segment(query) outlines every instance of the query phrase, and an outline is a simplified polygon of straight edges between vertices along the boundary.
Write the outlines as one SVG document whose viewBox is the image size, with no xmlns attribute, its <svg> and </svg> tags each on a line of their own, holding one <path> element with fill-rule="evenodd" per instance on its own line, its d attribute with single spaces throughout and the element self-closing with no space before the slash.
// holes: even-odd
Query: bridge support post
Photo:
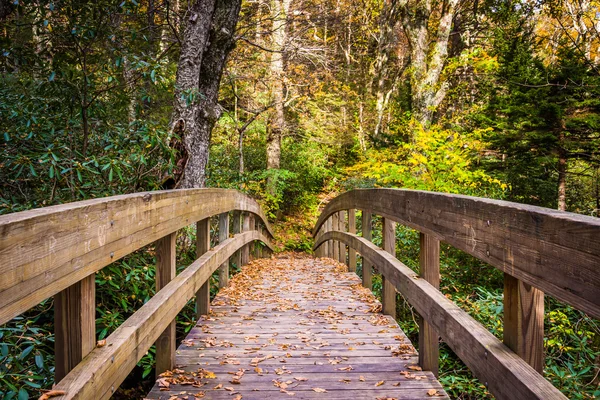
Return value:
<svg viewBox="0 0 600 400">
<path fill-rule="evenodd" d="M 338 241 L 333 241 L 333 256 L 332 258 L 337 261 L 340 259 L 340 246 Z M 340 230 L 339 217 L 339 213 L 335 212 L 332 216 L 332 230 Z"/>
<path fill-rule="evenodd" d="M 324 256 L 327 257 L 332 258 L 333 252 L 332 241 L 329 241 L 325 242 L 325 251 Z M 331 218 L 328 218 L 325 222 L 324 224 L 325 228 L 325 232 L 331 231 L 332 229 L 332 223 Z"/>
<path fill-rule="evenodd" d="M 229 238 L 229 214 L 230 213 L 226 212 L 219 215 L 219 243 L 223 242 Z M 226 260 L 219 268 L 219 288 L 227 286 L 229 279 L 229 260 Z"/>
<path fill-rule="evenodd" d="M 355 234 L 356 232 L 356 213 L 355 209 L 348 209 L 348 232 Z M 356 272 L 356 251 L 348 246 L 348 268 L 349 272 Z"/>
<path fill-rule="evenodd" d="M 421 317 L 419 319 L 419 363 L 423 370 L 431 371 L 437 378 L 439 375 L 439 335 L 437 331 Z M 440 247 L 438 239 L 428 234 L 420 233 L 420 253 L 419 257 L 420 267 L 420 276 L 437 289 L 439 289 L 440 282 L 439 259 Z"/>
<path fill-rule="evenodd" d="M 232 233 L 235 235 L 242 232 L 241 212 L 236 210 L 233 213 Z M 241 268 L 241 250 L 237 250 L 232 257 L 232 262 L 238 270 Z"/>
<path fill-rule="evenodd" d="M 510 275 L 504 273 L 504 343 L 538 372 L 543 374 L 544 358 L 543 338 L 544 334 L 544 293 Z"/>
<path fill-rule="evenodd" d="M 95 275 L 94 273 L 60 292 L 54 296 L 55 336 L 55 381 L 58 382 L 68 374 L 95 346 Z"/>
<path fill-rule="evenodd" d="M 250 231 L 250 217 L 249 213 L 246 212 L 242 214 L 242 230 L 243 232 Z M 249 245 L 246 245 L 242 248 L 241 253 L 241 264 L 242 266 L 248 264 L 249 260 Z"/>
<path fill-rule="evenodd" d="M 159 239 L 156 243 L 156 290 L 157 292 L 169 283 L 176 275 L 176 241 L 177 231 Z M 175 320 L 173 320 L 156 341 L 156 378 L 162 373 L 173 368 L 175 363 L 176 340 L 175 327 Z"/>
<path fill-rule="evenodd" d="M 362 257 L 362 283 L 365 288 L 372 290 L 372 263 L 363 256 Z M 372 213 L 363 210 L 361 219 L 362 231 L 362 237 L 370 241 L 372 240 Z"/>
<path fill-rule="evenodd" d="M 199 258 L 210 249 L 210 217 L 197 222 L 196 251 L 196 257 Z M 198 321 L 201 315 L 208 315 L 210 308 L 210 277 L 201 287 L 196 294 L 196 317 Z"/>
<path fill-rule="evenodd" d="M 395 287 L 382 273 L 382 310 L 383 314 L 390 315 L 395 319 L 396 313 L 396 292 Z M 395 229 L 396 223 L 389 219 L 383 218 L 383 230 L 382 234 L 383 240 L 383 249 L 395 257 L 395 246 L 396 242 L 395 233 Z"/>
<path fill-rule="evenodd" d="M 346 245 L 343 241 L 339 241 L 339 257 L 338 261 L 345 264 L 347 263 L 346 256 Z M 343 232 L 347 231 L 346 230 L 346 218 L 345 211 L 340 211 L 339 213 L 338 211 L 339 230 Z"/>
</svg>

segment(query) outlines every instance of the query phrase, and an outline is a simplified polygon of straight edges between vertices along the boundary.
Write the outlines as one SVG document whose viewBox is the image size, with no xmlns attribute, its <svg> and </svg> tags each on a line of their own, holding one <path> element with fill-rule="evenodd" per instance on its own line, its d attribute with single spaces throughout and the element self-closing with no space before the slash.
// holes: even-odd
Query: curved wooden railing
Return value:
<svg viewBox="0 0 600 400">
<path fill-rule="evenodd" d="M 421 316 L 419 327 L 419 354 L 421 366 L 437 374 L 439 335 L 498 399 L 565 399 L 564 395 L 540 375 L 544 365 L 543 352 L 544 292 L 596 318 L 600 317 L 600 219 L 509 202 L 455 195 L 409 190 L 383 189 L 366 189 L 347 192 L 334 199 L 325 207 L 313 231 L 317 254 L 348 262 L 350 271 L 356 268 L 356 250 L 363 256 L 363 284 L 371 289 L 371 265 L 375 265 L 382 274 L 382 304 L 384 313 L 396 315 L 396 289 L 400 292 Z M 439 241 L 445 242 L 505 272 L 504 291 L 504 342 L 500 341 L 439 291 Z M 420 275 L 414 272 L 395 258 L 395 221 L 421 232 L 420 247 Z M 383 216 L 383 250 L 371 243 L 371 219 L 373 214 Z M 362 237 L 356 235 L 355 212 L 362 209 Z M 346 211 L 348 216 L 348 233 L 344 231 Z"/>
<path fill-rule="evenodd" d="M 67 393 L 62 398 L 101 399 L 109 397 L 153 344 L 157 346 L 156 374 L 173 367 L 175 351 L 175 316 L 194 297 L 198 315 L 208 314 L 210 301 L 209 277 L 219 268 L 219 286 L 225 286 L 229 278 L 229 258 L 240 267 L 249 261 L 251 243 L 259 241 L 271 251 L 272 230 L 258 204 L 248 196 L 234 190 L 216 189 L 192 189 L 141 193 L 78 202 L 0 216 L 0 325 L 51 296 L 55 296 L 55 327 L 56 389 Z M 104 346 L 95 346 L 95 292 L 94 273 L 108 265 L 154 241 L 157 263 L 156 279 L 157 293 L 108 337 Z M 176 235 L 178 230 L 195 222 L 197 227 L 197 260 L 175 277 Z M 210 217 L 219 215 L 219 244 L 211 250 L 210 233 Z M 233 216 L 233 238 L 229 236 L 230 212 Z M 263 248 L 259 246 L 254 248 L 260 257 Z"/>
</svg>

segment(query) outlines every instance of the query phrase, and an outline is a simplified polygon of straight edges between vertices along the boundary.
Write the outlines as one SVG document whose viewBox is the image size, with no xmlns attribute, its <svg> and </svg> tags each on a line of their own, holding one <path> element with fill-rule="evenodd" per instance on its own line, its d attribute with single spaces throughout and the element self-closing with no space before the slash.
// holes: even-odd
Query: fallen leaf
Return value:
<svg viewBox="0 0 600 400">
<path fill-rule="evenodd" d="M 316 387 L 318 388 L 312 388 L 313 391 L 319 393 L 327 393 L 327 390 L 320 388 Z"/>
<path fill-rule="evenodd" d="M 101 340 L 97 341 L 97 347 L 104 347 L 106 344 L 106 339 Z"/>
<path fill-rule="evenodd" d="M 375 384 L 376 387 L 381 386 L 386 382 L 383 380 L 378 382 Z"/>
<path fill-rule="evenodd" d="M 66 394 L 66 392 L 61 390 L 51 390 L 46 392 L 40 396 L 38 400 L 46 400 L 52 397 L 64 395 Z"/>
<path fill-rule="evenodd" d="M 435 389 L 430 389 L 429 391 L 428 389 L 427 395 L 430 396 L 436 396 L 438 393 L 439 392 Z"/>
</svg>

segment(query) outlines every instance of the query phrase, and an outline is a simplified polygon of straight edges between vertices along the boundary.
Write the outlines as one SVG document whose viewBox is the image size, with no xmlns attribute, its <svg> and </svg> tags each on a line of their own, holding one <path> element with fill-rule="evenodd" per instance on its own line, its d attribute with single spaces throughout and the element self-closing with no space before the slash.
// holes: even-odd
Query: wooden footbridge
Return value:
<svg viewBox="0 0 600 400">
<path fill-rule="evenodd" d="M 55 304 L 56 399 L 108 399 L 152 345 L 156 345 L 157 384 L 146 398 L 161 399 L 225 398 L 230 399 L 305 398 L 339 399 L 358 398 L 410 399 L 448 398 L 437 379 L 439 339 L 445 341 L 497 399 L 565 399 L 542 375 L 544 295 L 552 296 L 596 318 L 600 317 L 600 219 L 502 201 L 409 190 L 371 189 L 350 191 L 332 200 L 324 209 L 314 229 L 316 257 L 290 253 L 272 255 L 272 231 L 256 201 L 234 190 L 201 189 L 143 193 L 86 201 L 0 216 L 0 325 L 54 295 Z M 470 254 L 504 272 L 504 339 L 499 340 L 438 291 L 440 240 Z M 102 343 L 95 342 L 95 273 L 115 261 L 154 242 L 157 293 Z M 395 223 L 403 224 L 421 232 L 420 273 L 415 273 L 396 258 Z M 398 291 L 420 314 L 418 353 L 394 321 Z M 176 276 L 176 231 L 192 224 L 197 224 L 197 260 Z M 178 312 L 195 298 L 198 323 L 176 349 L 174 320 Z M 372 215 L 382 216 L 383 249 L 372 244 Z M 383 276 L 383 291 L 381 304 L 370 293 L 373 268 Z M 209 277 L 218 269 L 220 292 L 210 304 Z M 219 216 L 218 243 L 211 243 L 210 218 Z M 229 261 L 243 269 L 229 280 Z M 362 264 L 362 277 L 356 276 L 357 257 Z M 361 233 L 356 234 L 359 214 Z"/>
</svg>

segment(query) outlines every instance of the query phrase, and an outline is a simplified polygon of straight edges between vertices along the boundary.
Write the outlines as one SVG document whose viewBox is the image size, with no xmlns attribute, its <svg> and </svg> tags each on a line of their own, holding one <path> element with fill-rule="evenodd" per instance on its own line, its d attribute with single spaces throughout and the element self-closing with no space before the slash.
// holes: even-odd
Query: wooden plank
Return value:
<svg viewBox="0 0 600 400">
<path fill-rule="evenodd" d="M 170 234 L 156 242 L 155 248 L 156 254 L 156 291 L 157 293 L 169 283 L 176 275 L 176 242 L 177 232 Z M 157 378 L 162 373 L 173 368 L 175 361 L 176 341 L 175 320 L 174 315 L 170 323 L 161 334 L 155 343 L 156 349 L 156 367 L 155 369 Z"/>
<path fill-rule="evenodd" d="M 352 233 L 356 233 L 356 209 L 348 209 L 348 232 Z M 348 248 L 348 272 L 356 272 L 356 252 L 354 249 Z"/>
<path fill-rule="evenodd" d="M 326 248 L 327 250 L 326 257 L 333 258 L 333 243 L 332 241 L 328 241 L 325 243 L 327 247 Z M 331 231 L 333 226 L 332 219 L 333 218 L 328 218 L 325 225 L 326 227 L 325 232 Z"/>
<path fill-rule="evenodd" d="M 346 251 L 346 247 L 345 243 L 340 242 L 338 243 L 339 247 L 339 255 L 338 262 L 346 264 L 346 255 L 347 255 Z M 340 211 L 339 213 L 338 211 L 338 222 L 339 230 L 342 231 L 346 231 L 346 218 L 345 213 L 344 211 Z"/>
<path fill-rule="evenodd" d="M 94 347 L 96 343 L 95 337 L 95 275 L 91 275 L 55 295 L 54 302 L 55 337 L 54 341 L 55 355 L 55 381 L 59 381 L 71 371 Z"/>
<path fill-rule="evenodd" d="M 242 215 L 242 232 L 245 232 L 250 230 L 250 215 L 246 212 L 245 211 Z M 247 264 L 250 260 L 249 253 L 249 248 L 248 246 L 244 246 L 241 251 L 241 264 L 242 266 Z"/>
<path fill-rule="evenodd" d="M 241 212 L 235 209 L 232 214 L 233 214 L 232 228 L 232 232 L 234 235 L 241 232 L 242 230 Z M 237 251 L 232 257 L 231 262 L 237 269 L 241 268 L 241 251 Z"/>
<path fill-rule="evenodd" d="M 142 193 L 90 200 L 0 216 L 0 325 L 115 261 L 132 252 L 201 219 L 233 209 L 249 211 L 264 218 L 259 206 L 253 199 L 237 191 L 221 189 L 191 189 Z"/>
<path fill-rule="evenodd" d="M 430 234 L 447 243 L 476 257 L 530 285 L 599 319 L 600 317 L 600 219 L 566 212 L 502 201 L 457 195 L 398 189 L 361 189 L 345 193 L 335 198 L 326 206 L 315 227 L 315 232 L 330 214 L 349 208 L 363 209 L 396 221 L 422 232 Z"/>
<path fill-rule="evenodd" d="M 315 244 L 316 248 L 325 240 L 342 240 L 362 254 L 376 263 L 382 272 L 415 309 L 432 326 L 437 330 L 443 339 L 470 369 L 476 377 L 482 381 L 497 399 L 567 399 L 564 395 L 528 364 L 471 317 L 430 284 L 388 253 L 363 238 L 349 233 L 330 232 L 320 237 Z"/>
<path fill-rule="evenodd" d="M 396 316 L 396 288 L 387 278 L 383 272 L 381 272 L 382 282 L 382 312 L 395 318 Z M 396 223 L 386 218 L 383 219 L 382 227 L 383 249 L 389 253 L 394 257 L 396 256 Z"/>
<path fill-rule="evenodd" d="M 334 231 L 338 231 L 340 230 L 339 217 L 339 213 L 337 212 L 332 215 L 332 230 Z M 338 260 L 340 259 L 340 246 L 338 242 L 334 240 L 332 243 L 333 243 L 333 259 Z"/>
<path fill-rule="evenodd" d="M 224 212 L 226 213 L 219 214 L 219 243 L 223 242 L 229 238 L 229 212 Z M 219 288 L 227 286 L 229 281 L 229 259 L 219 268 Z"/>
<path fill-rule="evenodd" d="M 372 291 L 372 262 L 368 260 L 362 255 L 362 282 L 364 287 Z M 373 240 L 372 239 L 372 215 L 370 212 L 363 210 L 361 219 L 362 233 L 362 237 L 369 241 Z"/>
<path fill-rule="evenodd" d="M 504 278 L 504 343 L 536 370 L 541 374 L 545 365 L 544 356 L 544 293 L 505 273 Z"/>
<path fill-rule="evenodd" d="M 54 397 L 58 400 L 75 399 L 108 399 L 144 355 L 173 318 L 188 302 L 218 267 L 242 246 L 256 240 L 268 242 L 267 238 L 254 231 L 240 234 L 221 243 L 213 249 L 207 252 L 178 275 L 120 326 L 108 337 L 105 347 L 97 347 L 62 380 L 56 385 L 55 389 L 65 391 L 66 395 Z"/>
<path fill-rule="evenodd" d="M 420 271 L 420 276 L 432 285 L 434 288 L 439 290 L 440 280 L 440 247 L 439 240 L 431 235 L 420 233 L 420 251 L 419 255 Z M 437 378 L 439 375 L 439 334 L 423 317 L 419 317 L 419 364 L 425 370 L 430 370 Z"/>
<path fill-rule="evenodd" d="M 254 242 L 249 244 L 248 243 L 249 255 L 249 260 L 257 259 L 256 258 L 256 253 L 255 251 L 256 247 L 256 243 Z M 255 218 L 254 214 L 250 214 L 249 217 L 249 230 L 256 230 L 256 225 Z"/>
<path fill-rule="evenodd" d="M 210 218 L 206 218 L 196 223 L 197 230 L 196 241 L 196 257 L 199 258 L 208 251 L 209 251 L 211 246 L 210 233 Z M 196 315 L 197 321 L 203 315 L 208 315 L 210 308 L 210 278 L 202 285 L 196 295 Z"/>
</svg>

